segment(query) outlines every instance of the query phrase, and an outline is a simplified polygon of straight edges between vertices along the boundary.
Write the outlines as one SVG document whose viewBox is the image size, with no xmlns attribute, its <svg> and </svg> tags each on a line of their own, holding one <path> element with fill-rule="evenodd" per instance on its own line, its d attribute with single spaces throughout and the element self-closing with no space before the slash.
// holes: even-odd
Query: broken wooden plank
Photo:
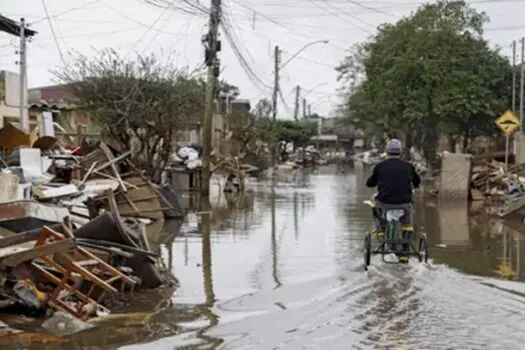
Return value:
<svg viewBox="0 0 525 350">
<path fill-rule="evenodd" d="M 26 231 L 28 232 L 17 234 L 12 236 L 6 237 L 0 239 L 0 248 L 4 248 L 36 240 L 40 234 L 40 229 L 35 229 L 37 230 Z"/>
<path fill-rule="evenodd" d="M 108 162 L 105 163 L 95 169 L 94 172 L 98 172 L 104 170 L 104 169 L 113 165 L 121 161 L 125 158 L 131 155 L 131 151 L 126 152 L 116 157 L 112 157 L 112 152 L 107 147 L 107 145 L 102 146 L 103 143 L 101 143 L 101 148 L 109 159 Z M 109 150 L 109 153 L 105 152 Z M 108 155 L 111 156 L 111 157 L 108 157 Z"/>
<path fill-rule="evenodd" d="M 10 254 L 7 256 L 0 258 L 0 268 L 13 267 L 27 261 L 33 260 L 33 259 L 48 255 L 51 255 L 62 252 L 66 252 L 75 248 L 75 244 L 74 240 L 70 239 L 67 239 L 55 242 L 37 246 L 33 248 L 27 250 L 14 253 Z"/>
<path fill-rule="evenodd" d="M 135 167 L 132 163 L 131 161 L 127 160 L 127 164 L 142 178 L 142 180 L 146 182 L 151 188 L 167 206 L 172 210 L 174 209 L 170 202 L 166 199 L 163 195 L 140 171 L 140 170 Z"/>
<path fill-rule="evenodd" d="M 117 181 L 119 180 L 115 177 L 109 175 L 102 172 L 93 171 L 96 173 L 96 174 L 109 179 Z M 127 187 L 131 187 L 135 189 L 140 189 L 137 186 L 123 180 L 122 181 Z"/>
<path fill-rule="evenodd" d="M 64 289 L 65 289 L 73 294 L 80 299 L 83 303 L 96 303 L 95 301 L 84 294 L 78 290 L 74 287 L 67 283 L 64 283 Z M 61 279 L 53 275 L 37 264 L 33 263 L 32 266 L 40 273 L 49 280 L 57 285 L 61 285 Z M 97 303 L 102 310 L 109 313 L 109 310 L 103 306 Z"/>
<path fill-rule="evenodd" d="M 98 267 L 101 269 L 116 275 L 120 276 L 123 280 L 129 284 L 135 284 L 135 281 L 122 273 L 112 266 L 103 261 L 95 255 L 83 248 L 79 247 L 77 249 L 80 253 L 93 260 L 97 260 L 99 263 Z"/>
<path fill-rule="evenodd" d="M 80 185 L 83 185 L 87 180 L 93 171 L 97 163 L 97 161 L 94 161 L 86 173 L 81 181 Z"/>
<path fill-rule="evenodd" d="M 66 255 L 62 254 L 61 259 L 65 259 L 70 265 L 73 272 L 80 274 L 85 280 L 88 280 L 93 283 L 106 290 L 115 293 L 119 292 L 113 286 L 109 285 L 88 270 L 84 268 L 78 264 Z M 44 262 L 58 270 L 63 274 L 67 273 L 67 269 L 62 266 L 51 259 L 47 257 L 40 257 Z M 60 252 L 56 254 L 61 254 Z"/>
<path fill-rule="evenodd" d="M 114 158 L 111 151 L 107 145 L 103 142 L 101 142 L 99 146 L 102 150 L 108 159 L 109 161 L 108 167 L 109 165 L 113 171 L 116 178 L 119 183 L 120 186 L 124 192 L 127 192 L 127 189 L 121 178 L 119 173 L 115 165 L 117 161 L 118 157 Z M 128 155 L 131 154 L 131 150 L 130 152 L 129 150 Z"/>
</svg>

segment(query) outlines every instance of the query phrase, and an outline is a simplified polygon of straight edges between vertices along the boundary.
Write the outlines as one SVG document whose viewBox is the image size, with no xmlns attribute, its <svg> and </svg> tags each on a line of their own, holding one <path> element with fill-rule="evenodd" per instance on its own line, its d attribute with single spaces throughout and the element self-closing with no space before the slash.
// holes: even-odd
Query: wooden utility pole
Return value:
<svg viewBox="0 0 525 350">
<path fill-rule="evenodd" d="M 294 111 L 294 118 L 297 122 L 299 116 L 300 102 L 300 91 L 301 89 L 299 85 L 297 85 L 296 88 L 295 106 Z"/>
<path fill-rule="evenodd" d="M 307 106 L 306 98 L 303 98 L 302 101 L 302 109 L 303 119 L 306 118 L 306 104 Z"/>
<path fill-rule="evenodd" d="M 208 67 L 207 74 L 207 85 L 205 105 L 205 112 L 202 124 L 203 126 L 203 133 L 202 180 L 201 193 L 204 198 L 209 198 L 209 193 L 211 170 L 212 132 L 214 107 L 215 103 L 217 86 L 217 80 L 220 70 L 220 65 L 217 54 L 220 50 L 220 42 L 218 39 L 218 28 L 220 23 L 221 11 L 221 0 L 211 0 L 211 5 L 209 21 L 209 31 L 203 40 L 205 47 L 205 63 Z"/>
</svg>

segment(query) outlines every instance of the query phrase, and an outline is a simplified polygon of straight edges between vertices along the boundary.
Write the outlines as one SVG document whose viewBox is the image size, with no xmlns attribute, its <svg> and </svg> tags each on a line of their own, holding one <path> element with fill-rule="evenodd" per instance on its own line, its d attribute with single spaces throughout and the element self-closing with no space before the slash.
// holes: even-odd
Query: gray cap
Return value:
<svg viewBox="0 0 525 350">
<path fill-rule="evenodd" d="M 390 139 L 387 144 L 386 149 L 386 153 L 389 155 L 400 155 L 402 150 L 402 144 L 400 140 L 396 139 Z"/>
</svg>

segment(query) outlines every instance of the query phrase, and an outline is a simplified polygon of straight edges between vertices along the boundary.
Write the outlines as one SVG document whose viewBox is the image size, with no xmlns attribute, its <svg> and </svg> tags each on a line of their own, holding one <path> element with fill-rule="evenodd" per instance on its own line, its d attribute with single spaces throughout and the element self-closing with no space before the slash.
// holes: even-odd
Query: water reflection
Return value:
<svg viewBox="0 0 525 350">
<path fill-rule="evenodd" d="M 270 201 L 271 205 L 271 239 L 272 261 L 272 276 L 274 280 L 275 284 L 275 288 L 279 288 L 281 285 L 278 275 L 278 252 L 276 232 L 276 210 L 275 183 L 273 183 L 271 189 L 271 197 Z"/>
<path fill-rule="evenodd" d="M 197 333 L 199 338 L 205 340 L 207 344 L 211 345 L 213 349 L 222 343 L 222 339 L 211 337 L 205 334 L 207 330 L 217 325 L 219 321 L 219 317 L 212 311 L 215 301 L 215 296 L 213 287 L 212 266 L 211 230 L 211 213 L 206 213 L 201 216 L 202 248 L 202 264 L 203 286 L 206 298 L 205 297 L 205 302 L 202 308 L 203 315 L 209 320 L 209 325 L 200 329 Z"/>
<path fill-rule="evenodd" d="M 443 203 L 429 206 L 422 203 L 418 206 L 420 212 L 417 216 L 417 222 L 424 222 L 425 230 L 428 234 L 431 247 L 430 255 L 436 262 L 447 264 L 469 274 L 484 276 L 496 276 L 508 279 L 521 279 L 518 270 L 522 270 L 520 257 L 522 250 L 519 243 L 523 235 L 510 227 L 504 222 L 496 218 L 489 217 L 487 213 L 483 210 L 475 212 L 466 204 Z"/>
</svg>

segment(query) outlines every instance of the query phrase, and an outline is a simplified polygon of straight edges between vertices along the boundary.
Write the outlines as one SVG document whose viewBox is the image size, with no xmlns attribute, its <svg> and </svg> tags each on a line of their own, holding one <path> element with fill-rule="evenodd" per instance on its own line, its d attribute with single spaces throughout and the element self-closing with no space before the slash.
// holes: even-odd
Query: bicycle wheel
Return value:
<svg viewBox="0 0 525 350">
<path fill-rule="evenodd" d="M 364 246 L 364 263 L 365 271 L 368 270 L 368 266 L 370 265 L 371 259 L 371 249 L 372 251 L 371 242 L 371 235 L 372 234 L 368 233 L 365 235 Z"/>
<path fill-rule="evenodd" d="M 419 248 L 419 255 L 418 253 L 419 262 L 423 262 L 427 263 L 429 258 L 428 247 L 428 242 L 426 233 L 421 233 L 420 235 Z"/>
</svg>

